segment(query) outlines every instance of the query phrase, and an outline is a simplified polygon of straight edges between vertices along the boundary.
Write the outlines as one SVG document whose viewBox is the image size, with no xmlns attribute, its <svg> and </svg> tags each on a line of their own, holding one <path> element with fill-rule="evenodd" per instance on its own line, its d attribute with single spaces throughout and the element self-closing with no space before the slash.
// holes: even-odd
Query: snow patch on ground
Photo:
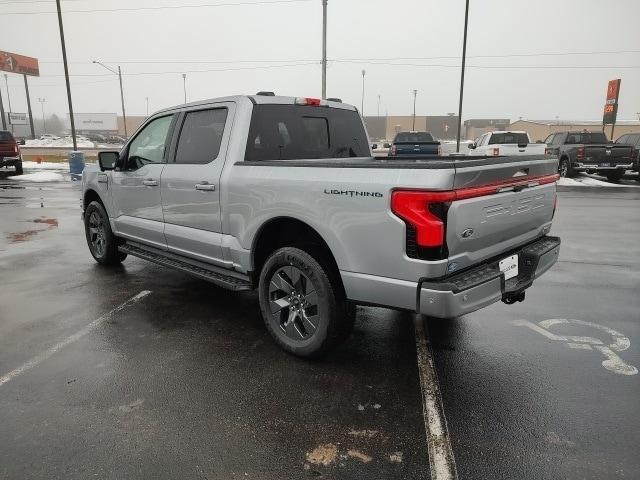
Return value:
<svg viewBox="0 0 640 480">
<path fill-rule="evenodd" d="M 587 174 L 583 173 L 579 173 L 576 177 L 572 178 L 560 178 L 558 184 L 562 186 L 570 186 L 593 187 L 624 187 L 629 185 L 612 183 L 605 180 L 601 180 L 597 178 Z"/>
<path fill-rule="evenodd" d="M 64 181 L 64 176 L 59 173 L 48 171 L 41 171 L 32 173 L 7 177 L 12 180 L 32 182 L 51 182 Z"/>
<path fill-rule="evenodd" d="M 39 140 L 41 139 L 32 139 L 26 140 L 25 145 L 27 147 L 62 147 L 72 149 L 73 147 L 73 143 L 72 138 L 66 137 L 55 140 L 49 139 Z M 95 144 L 90 141 L 81 139 L 77 139 L 77 148 L 94 148 Z"/>
<path fill-rule="evenodd" d="M 32 161 L 23 161 L 23 169 L 28 170 L 34 169 L 43 170 L 62 170 L 69 171 L 69 162 L 43 162 L 39 163 Z"/>
</svg>

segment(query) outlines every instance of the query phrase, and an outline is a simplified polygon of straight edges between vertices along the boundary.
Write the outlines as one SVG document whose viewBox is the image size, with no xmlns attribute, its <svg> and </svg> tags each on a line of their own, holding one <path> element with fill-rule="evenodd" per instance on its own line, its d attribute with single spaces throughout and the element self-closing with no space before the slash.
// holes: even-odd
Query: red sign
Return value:
<svg viewBox="0 0 640 480">
<path fill-rule="evenodd" d="M 8 72 L 34 76 L 39 76 L 39 70 L 38 59 L 8 52 L 0 51 L 0 70 Z"/>
<path fill-rule="evenodd" d="M 618 79 L 609 81 L 607 91 L 607 95 L 603 113 L 603 124 L 615 124 L 617 114 L 619 93 L 620 89 L 621 79 Z"/>
</svg>

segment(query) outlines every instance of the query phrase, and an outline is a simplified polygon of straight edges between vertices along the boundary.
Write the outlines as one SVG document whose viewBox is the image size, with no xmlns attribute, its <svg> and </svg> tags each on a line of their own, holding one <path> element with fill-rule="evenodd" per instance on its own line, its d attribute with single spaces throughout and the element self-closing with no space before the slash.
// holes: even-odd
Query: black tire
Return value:
<svg viewBox="0 0 640 480">
<path fill-rule="evenodd" d="M 608 181 L 614 183 L 618 183 L 622 177 L 623 177 L 625 172 L 622 170 L 616 170 L 608 172 L 605 175 Z"/>
<path fill-rule="evenodd" d="M 293 355 L 309 358 L 318 358 L 347 338 L 353 327 L 355 308 L 343 299 L 340 286 L 332 278 L 331 270 L 321 259 L 317 259 L 307 252 L 295 247 L 286 247 L 275 251 L 268 257 L 261 270 L 259 281 L 259 297 L 262 316 L 268 330 L 278 345 Z"/>
<path fill-rule="evenodd" d="M 92 201 L 87 207 L 84 214 L 85 233 L 89 249 L 92 255 L 97 262 L 103 265 L 116 265 L 121 263 L 128 255 L 118 251 L 118 238 L 113 233 L 111 229 L 107 213 L 102 204 L 97 201 Z"/>
<path fill-rule="evenodd" d="M 559 173 L 561 177 L 566 177 L 571 178 L 575 176 L 575 172 L 571 166 L 569 159 L 565 157 L 564 157 L 559 160 L 558 173 Z"/>
<path fill-rule="evenodd" d="M 21 161 L 15 164 L 15 171 L 16 175 L 22 175 L 23 173 L 23 168 L 22 161 Z"/>
</svg>

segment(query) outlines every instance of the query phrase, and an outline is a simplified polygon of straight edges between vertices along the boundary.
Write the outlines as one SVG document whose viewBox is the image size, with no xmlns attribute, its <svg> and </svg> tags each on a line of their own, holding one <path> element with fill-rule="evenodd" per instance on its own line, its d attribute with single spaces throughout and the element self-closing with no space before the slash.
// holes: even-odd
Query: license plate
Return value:
<svg viewBox="0 0 640 480">
<path fill-rule="evenodd" d="M 609 163 L 601 163 L 600 166 L 603 167 L 610 167 L 611 164 Z"/>
<path fill-rule="evenodd" d="M 518 255 L 513 255 L 511 256 L 499 261 L 499 267 L 500 271 L 504 273 L 505 280 L 518 276 Z"/>
</svg>

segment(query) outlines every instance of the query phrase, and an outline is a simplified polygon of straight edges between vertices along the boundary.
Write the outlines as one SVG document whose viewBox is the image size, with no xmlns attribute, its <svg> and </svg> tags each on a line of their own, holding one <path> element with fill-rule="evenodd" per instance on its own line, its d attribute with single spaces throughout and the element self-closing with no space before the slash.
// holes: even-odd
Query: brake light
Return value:
<svg viewBox="0 0 640 480">
<path fill-rule="evenodd" d="M 576 152 L 576 159 L 579 160 L 583 160 L 585 157 L 585 148 L 583 147 L 579 147 Z"/>
<path fill-rule="evenodd" d="M 394 214 L 416 229 L 416 244 L 422 247 L 442 247 L 445 243 L 445 217 L 438 215 L 438 210 L 442 211 L 442 206 L 448 206 L 451 202 L 506 192 L 509 188 L 514 190 L 520 187 L 531 187 L 556 182 L 559 178 L 558 174 L 544 176 L 525 179 L 509 180 L 478 186 L 447 191 L 396 190 L 391 195 L 391 209 Z"/>
<path fill-rule="evenodd" d="M 492 149 L 492 152 L 493 156 L 498 156 L 500 155 L 500 151 L 499 147 L 496 147 Z"/>
<path fill-rule="evenodd" d="M 16 144 L 18 143 L 14 144 L 14 151 L 16 155 L 19 155 L 20 154 L 20 150 L 18 144 Z"/>
<path fill-rule="evenodd" d="M 396 155 L 397 151 L 397 147 L 396 145 L 392 145 L 390 151 L 390 155 L 392 156 Z"/>
<path fill-rule="evenodd" d="M 300 105 L 319 106 L 323 105 L 327 105 L 326 101 L 324 101 L 318 98 L 298 97 L 295 100 L 295 104 Z"/>
</svg>

